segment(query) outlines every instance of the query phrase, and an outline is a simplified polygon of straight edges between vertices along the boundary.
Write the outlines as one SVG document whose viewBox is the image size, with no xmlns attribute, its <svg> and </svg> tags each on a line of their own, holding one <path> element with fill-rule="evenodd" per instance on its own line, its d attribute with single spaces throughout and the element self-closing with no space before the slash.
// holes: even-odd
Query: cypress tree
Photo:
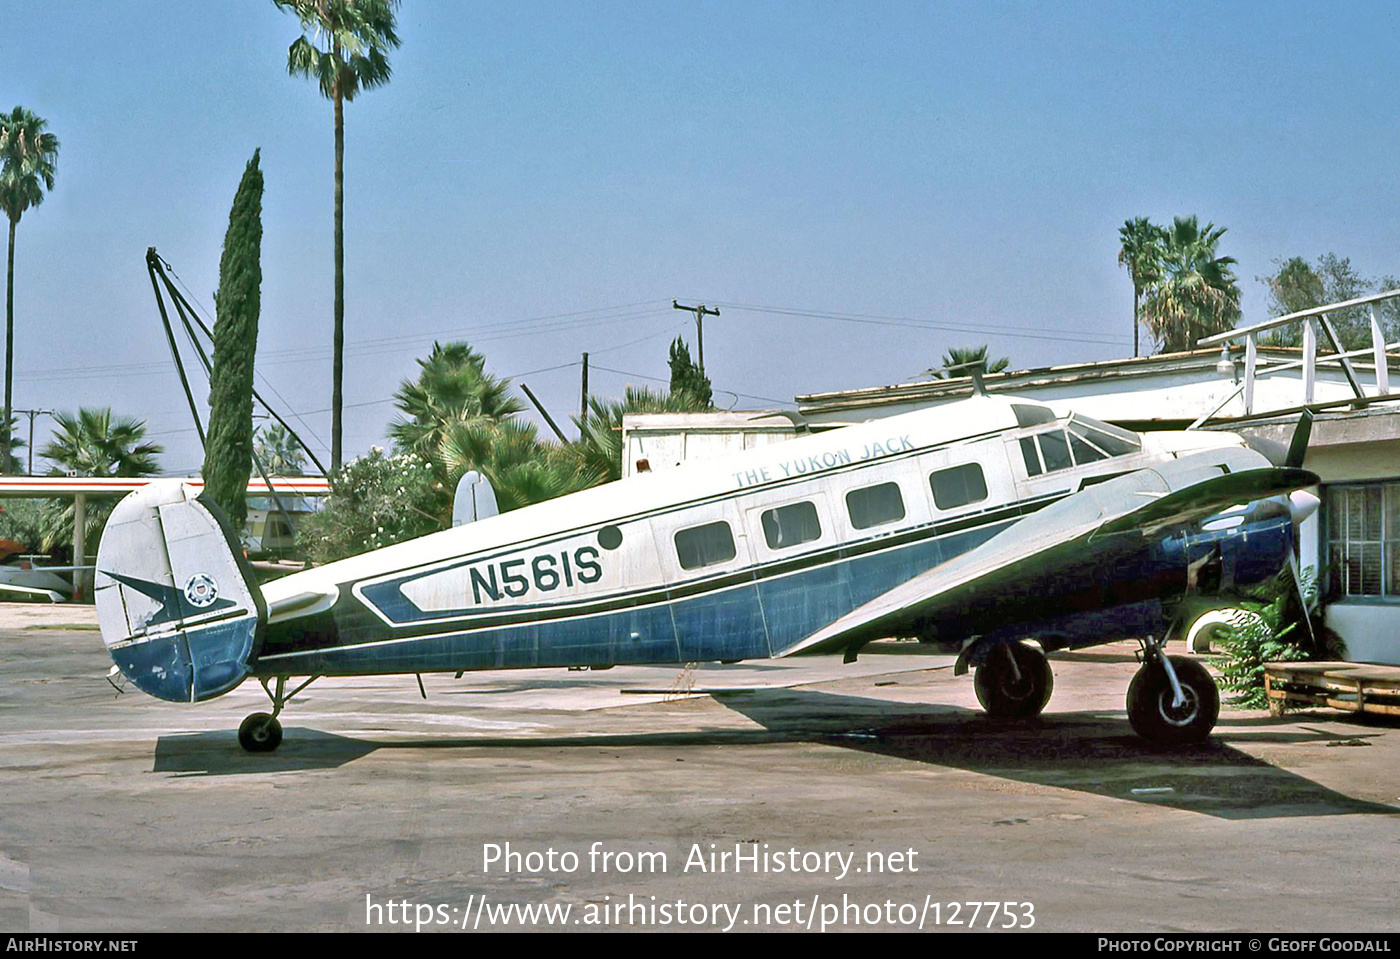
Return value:
<svg viewBox="0 0 1400 959">
<path fill-rule="evenodd" d="M 678 336 L 670 346 L 668 363 L 671 375 L 670 382 L 670 393 L 676 396 L 684 395 L 692 401 L 697 409 L 704 410 L 712 408 L 712 389 L 710 381 L 701 371 L 692 359 L 688 347 Z"/>
<path fill-rule="evenodd" d="M 235 195 L 221 257 L 219 286 L 215 298 L 214 353 L 210 386 L 210 419 L 203 471 L 206 493 L 222 508 L 238 532 L 246 522 L 246 489 L 252 467 L 252 391 L 260 302 L 261 201 L 264 181 L 259 166 L 259 151 L 255 150 Z"/>
</svg>

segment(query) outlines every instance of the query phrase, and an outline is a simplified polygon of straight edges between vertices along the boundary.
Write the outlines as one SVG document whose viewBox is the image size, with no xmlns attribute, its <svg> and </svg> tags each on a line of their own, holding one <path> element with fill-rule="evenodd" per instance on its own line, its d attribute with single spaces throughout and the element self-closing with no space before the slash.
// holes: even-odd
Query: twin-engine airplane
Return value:
<svg viewBox="0 0 1400 959">
<path fill-rule="evenodd" d="M 1271 577 L 1291 561 L 1296 524 L 1318 501 L 1300 490 L 1319 481 L 1300 466 L 1308 432 L 1301 427 L 1286 454 L 1220 431 L 1138 434 L 1021 399 L 979 397 L 616 482 L 256 585 L 235 537 L 214 507 L 179 482 L 155 483 L 126 497 L 114 510 L 99 548 L 95 594 L 104 641 L 118 667 L 138 688 L 165 701 L 197 702 L 217 697 L 253 676 L 270 696 L 273 712 L 249 715 L 238 732 L 244 749 L 269 752 L 281 743 L 280 711 L 308 683 L 325 676 L 727 661 L 843 651 L 848 661 L 872 638 L 916 637 L 974 667 L 978 699 L 993 716 L 1029 717 L 1045 708 L 1054 681 L 1044 652 L 1138 637 L 1145 661 L 1127 692 L 1134 730 L 1156 744 L 1191 743 L 1209 736 L 1220 701 L 1212 677 L 1195 660 L 1165 655 L 1163 640 L 1193 594 L 1225 594 Z M 486 488 L 476 486 L 478 512 L 494 513 Z"/>
</svg>

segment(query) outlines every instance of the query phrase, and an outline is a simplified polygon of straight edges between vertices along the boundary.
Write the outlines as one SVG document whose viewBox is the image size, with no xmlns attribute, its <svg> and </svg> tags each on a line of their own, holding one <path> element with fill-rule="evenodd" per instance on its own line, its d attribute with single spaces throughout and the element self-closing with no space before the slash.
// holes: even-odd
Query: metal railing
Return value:
<svg viewBox="0 0 1400 959">
<path fill-rule="evenodd" d="M 1231 342 L 1244 340 L 1244 376 L 1240 387 L 1200 421 L 1207 420 L 1242 392 L 1244 399 L 1244 415 L 1254 413 L 1254 387 L 1256 378 L 1302 368 L 1303 406 L 1313 404 L 1318 366 L 1340 366 L 1357 400 L 1364 401 L 1369 399 L 1357 378 L 1351 359 L 1369 355 L 1375 366 L 1376 396 L 1390 396 L 1387 351 L 1400 349 L 1400 341 L 1386 344 L 1377 304 L 1392 299 L 1400 299 L 1400 288 L 1301 311 L 1201 339 L 1197 344 L 1202 347 L 1220 345 L 1227 354 Z M 1295 323 L 1302 323 L 1302 355 L 1300 359 L 1260 367 L 1258 359 L 1259 335 Z M 1345 351 L 1328 315 L 1361 306 L 1369 306 L 1372 345 L 1368 348 Z M 1331 347 L 1333 353 L 1318 355 L 1319 338 Z"/>
</svg>

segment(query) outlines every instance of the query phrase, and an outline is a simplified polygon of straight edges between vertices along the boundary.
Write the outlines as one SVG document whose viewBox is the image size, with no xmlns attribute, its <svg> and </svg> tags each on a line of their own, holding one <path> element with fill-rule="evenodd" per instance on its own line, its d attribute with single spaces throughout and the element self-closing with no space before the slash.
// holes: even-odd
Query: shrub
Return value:
<svg viewBox="0 0 1400 959">
<path fill-rule="evenodd" d="M 387 455 L 377 446 L 369 453 L 350 462 L 331 478 L 331 491 L 321 510 L 302 521 L 298 540 L 314 563 L 329 562 L 421 536 L 445 528 L 444 516 L 450 517 L 450 495 L 437 480 L 433 468 L 416 453 Z"/>
</svg>

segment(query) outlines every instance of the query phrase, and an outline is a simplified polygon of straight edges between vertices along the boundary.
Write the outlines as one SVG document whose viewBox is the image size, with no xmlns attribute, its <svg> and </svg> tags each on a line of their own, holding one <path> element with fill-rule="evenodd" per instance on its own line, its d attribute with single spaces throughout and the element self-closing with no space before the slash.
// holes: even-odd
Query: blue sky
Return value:
<svg viewBox="0 0 1400 959">
<path fill-rule="evenodd" d="M 804 392 L 886 384 L 916 377 L 950 347 L 986 342 L 1019 367 L 1131 355 L 1131 286 L 1116 262 L 1118 228 L 1128 217 L 1194 214 L 1228 228 L 1221 251 L 1238 258 L 1246 320 L 1266 318 L 1265 274 L 1276 256 L 1347 255 L 1362 275 L 1400 274 L 1396 40 L 1400 6 L 1392 3 L 476 3 L 410 0 L 402 6 L 393 82 L 346 107 L 347 452 L 383 443 L 392 392 L 436 338 L 465 338 L 486 353 L 493 371 L 525 380 L 561 422 L 578 405 L 578 354 L 592 353 L 594 393 L 665 378 L 667 341 L 694 328 L 669 300 L 728 304 L 706 326 L 706 364 L 722 404 L 761 409 Z M 286 77 L 284 57 L 299 27 L 269 1 L 0 0 L 0 108 L 20 104 L 45 117 L 62 142 L 56 190 L 20 223 L 16 259 L 16 407 L 67 409 L 100 403 L 147 419 L 172 471 L 195 470 L 201 459 L 169 358 L 143 263 L 154 245 L 201 302 L 211 306 L 227 212 L 244 164 L 257 146 L 265 173 L 261 374 L 322 442 L 329 439 L 333 143 L 330 106 L 308 81 Z M 904 318 L 905 325 L 858 323 L 805 313 Z"/>
</svg>

